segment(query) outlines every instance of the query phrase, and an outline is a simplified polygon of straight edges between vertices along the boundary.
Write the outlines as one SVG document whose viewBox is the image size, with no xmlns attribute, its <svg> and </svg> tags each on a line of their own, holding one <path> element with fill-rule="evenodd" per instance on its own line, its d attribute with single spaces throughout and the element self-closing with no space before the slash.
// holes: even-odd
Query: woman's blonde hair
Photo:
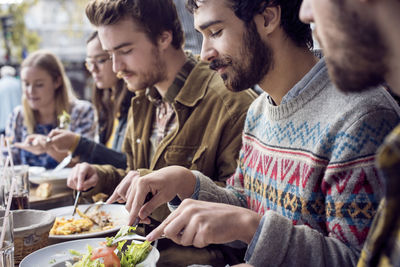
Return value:
<svg viewBox="0 0 400 267">
<path fill-rule="evenodd" d="M 55 93 L 55 114 L 58 120 L 59 115 L 61 115 L 64 110 L 70 113 L 71 102 L 76 99 L 73 93 L 72 87 L 70 81 L 65 73 L 64 66 L 56 55 L 51 52 L 44 50 L 39 50 L 32 53 L 22 62 L 21 66 L 21 70 L 25 67 L 36 67 L 41 69 L 47 72 L 53 79 L 53 82 L 60 78 L 61 84 L 56 90 Z M 31 109 L 24 93 L 23 96 L 22 101 L 24 116 L 24 123 L 27 128 L 28 132 L 33 134 L 35 126 L 37 123 L 37 111 Z"/>
</svg>

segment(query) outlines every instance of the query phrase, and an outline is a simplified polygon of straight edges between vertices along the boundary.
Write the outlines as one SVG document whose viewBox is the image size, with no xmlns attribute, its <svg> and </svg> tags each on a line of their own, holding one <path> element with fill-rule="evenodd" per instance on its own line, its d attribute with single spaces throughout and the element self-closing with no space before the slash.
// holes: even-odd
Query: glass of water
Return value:
<svg viewBox="0 0 400 267">
<path fill-rule="evenodd" d="M 5 179 L 5 186 L 3 187 L 4 193 L 5 205 L 8 200 L 9 191 L 11 186 L 13 174 L 16 180 L 16 185 L 12 197 L 11 210 L 28 209 L 30 208 L 29 201 L 29 193 L 30 189 L 29 180 L 29 165 L 15 165 L 14 168 L 14 173 L 12 173 L 10 169 L 7 173 Z"/>
<path fill-rule="evenodd" d="M 0 210 L 0 232 L 1 234 L 4 230 L 5 231 L 3 244 L 1 248 L 0 249 L 0 267 L 7 267 L 14 266 L 14 248 L 13 225 L 13 216 L 11 210 L 7 217 L 6 215 L 5 217 L 5 210 Z M 5 220 L 5 225 L 4 223 Z"/>
</svg>

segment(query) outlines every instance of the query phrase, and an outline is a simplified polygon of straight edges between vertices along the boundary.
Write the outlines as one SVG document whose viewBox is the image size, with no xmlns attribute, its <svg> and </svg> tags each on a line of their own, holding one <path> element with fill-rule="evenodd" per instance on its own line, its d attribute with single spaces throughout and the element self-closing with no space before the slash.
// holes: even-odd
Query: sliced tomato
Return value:
<svg viewBox="0 0 400 267">
<path fill-rule="evenodd" d="M 99 247 L 92 250 L 92 253 L 91 260 L 94 260 L 99 258 L 103 258 L 104 263 L 105 267 L 120 267 L 120 261 L 118 257 L 115 253 L 114 250 L 116 249 L 116 245 L 115 247 Z"/>
</svg>

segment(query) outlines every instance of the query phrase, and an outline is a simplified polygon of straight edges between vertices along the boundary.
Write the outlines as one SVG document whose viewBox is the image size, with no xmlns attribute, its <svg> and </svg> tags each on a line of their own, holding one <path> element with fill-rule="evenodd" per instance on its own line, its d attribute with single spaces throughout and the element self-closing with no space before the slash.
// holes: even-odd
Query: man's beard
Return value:
<svg viewBox="0 0 400 267">
<path fill-rule="evenodd" d="M 339 4 L 334 12 L 338 12 L 338 17 L 337 22 L 339 26 L 338 30 L 345 33 L 345 39 L 343 43 L 336 42 L 331 38 L 332 44 L 337 45 L 330 51 L 330 55 L 328 50 L 326 60 L 332 81 L 343 91 L 348 92 L 354 92 L 366 90 L 371 87 L 379 85 L 384 82 L 384 78 L 387 72 L 387 67 L 385 66 L 386 48 L 380 33 L 374 24 L 368 22 L 355 13 L 343 12 L 344 7 Z"/>
<path fill-rule="evenodd" d="M 145 72 L 140 72 L 126 71 L 127 73 L 132 74 L 137 77 L 137 81 L 133 84 L 128 81 L 126 81 L 128 89 L 132 91 L 142 90 L 147 88 L 152 87 L 156 84 L 159 83 L 167 78 L 166 73 L 166 66 L 165 62 L 160 59 L 159 51 L 155 47 L 152 52 L 153 58 L 153 62 L 148 66 L 152 66 L 152 69 L 148 70 Z"/>
<path fill-rule="evenodd" d="M 240 54 L 237 58 L 227 55 L 222 55 L 221 58 L 214 59 L 210 64 L 210 68 L 214 70 L 223 67 L 231 67 L 232 71 L 228 74 L 228 72 L 221 75 L 228 89 L 235 92 L 241 91 L 252 87 L 260 82 L 268 72 L 272 66 L 273 62 L 273 54 L 271 48 L 262 41 L 257 30 L 255 23 L 252 21 L 246 25 L 248 30 L 243 35 L 243 45 L 241 49 Z"/>
</svg>

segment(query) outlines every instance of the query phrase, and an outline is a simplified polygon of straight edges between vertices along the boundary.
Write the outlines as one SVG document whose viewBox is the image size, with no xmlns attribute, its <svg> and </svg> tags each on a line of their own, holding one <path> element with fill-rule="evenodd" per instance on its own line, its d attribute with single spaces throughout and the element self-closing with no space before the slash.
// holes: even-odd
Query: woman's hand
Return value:
<svg viewBox="0 0 400 267">
<path fill-rule="evenodd" d="M 79 138 L 79 135 L 68 130 L 53 129 L 48 135 L 49 139 L 48 138 L 48 142 L 52 149 L 53 149 L 58 152 L 63 153 L 67 153 L 75 143 L 77 138 Z"/>
<path fill-rule="evenodd" d="M 28 135 L 24 142 L 20 143 L 15 143 L 14 146 L 20 149 L 22 149 L 30 152 L 36 155 L 47 153 L 47 150 L 49 147 L 46 141 L 47 137 L 47 136 L 39 134 L 30 134 L 32 135 Z"/>
</svg>

